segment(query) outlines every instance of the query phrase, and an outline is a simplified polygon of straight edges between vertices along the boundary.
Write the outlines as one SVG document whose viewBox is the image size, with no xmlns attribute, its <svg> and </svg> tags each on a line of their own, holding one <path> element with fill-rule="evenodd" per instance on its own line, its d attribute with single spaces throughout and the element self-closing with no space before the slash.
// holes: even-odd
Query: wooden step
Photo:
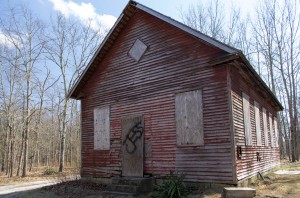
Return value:
<svg viewBox="0 0 300 198">
<path fill-rule="evenodd" d="M 107 194 L 113 197 L 117 196 L 124 197 L 133 197 L 150 192 L 152 192 L 153 188 L 154 179 L 153 178 L 133 177 L 118 177 L 112 179 L 112 183 L 107 189 L 106 195 Z"/>
<path fill-rule="evenodd" d="M 123 192 L 109 191 L 105 191 L 104 190 L 103 195 L 105 195 L 105 197 L 114 198 L 134 198 L 138 197 L 138 194 L 130 193 Z"/>
<path fill-rule="evenodd" d="M 141 193 L 139 188 L 140 188 L 139 186 L 131 185 L 123 185 L 117 184 L 113 184 L 111 185 L 110 185 L 108 189 L 109 191 L 118 192 L 132 193 L 137 194 L 137 193 Z"/>
<path fill-rule="evenodd" d="M 152 184 L 153 180 L 153 178 L 134 177 L 116 177 L 112 179 L 112 184 L 116 184 L 133 185 L 138 185 L 136 186 L 141 185 Z"/>
</svg>

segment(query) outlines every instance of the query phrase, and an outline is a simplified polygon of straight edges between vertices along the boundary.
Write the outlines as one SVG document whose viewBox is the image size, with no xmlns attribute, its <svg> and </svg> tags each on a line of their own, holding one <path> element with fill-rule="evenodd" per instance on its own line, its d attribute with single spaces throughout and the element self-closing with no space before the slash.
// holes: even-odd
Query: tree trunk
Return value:
<svg viewBox="0 0 300 198">
<path fill-rule="evenodd" d="M 39 169 L 40 161 L 40 152 L 41 151 L 37 150 L 37 171 Z"/>
<path fill-rule="evenodd" d="M 65 147 L 66 131 L 67 114 L 68 100 L 66 96 L 64 99 L 63 115 L 62 120 L 62 129 L 61 134 L 60 151 L 60 159 L 59 172 L 62 172 L 64 168 L 65 152 Z"/>
<path fill-rule="evenodd" d="M 10 165 L 9 167 L 10 162 L 9 164 L 10 156 L 10 145 L 11 135 L 11 131 L 9 128 L 7 129 L 9 132 L 7 137 L 7 141 L 6 145 L 7 143 L 6 152 L 7 150 L 6 156 L 6 160 L 4 161 L 6 161 L 5 165 L 6 169 L 5 174 L 8 175 L 9 175 L 9 171 Z"/>
<path fill-rule="evenodd" d="M 26 113 L 25 122 L 24 139 L 24 153 L 23 166 L 22 177 L 26 177 L 27 176 L 27 172 L 28 154 L 28 145 L 29 127 L 29 123 L 30 117 L 29 119 L 30 113 L 30 105 L 29 107 L 30 99 L 30 76 L 29 74 L 27 81 L 26 98 L 26 107 L 25 111 Z"/>
<path fill-rule="evenodd" d="M 283 132 L 284 130 L 284 135 L 286 147 L 286 153 L 288 157 L 289 161 L 291 161 L 291 151 L 290 147 L 291 143 L 290 140 L 290 136 L 288 134 L 286 123 L 284 119 L 285 118 L 282 118 L 283 128 L 284 128 Z"/>
<path fill-rule="evenodd" d="M 22 177 L 26 177 L 27 175 L 27 168 L 28 152 L 28 128 L 26 127 L 24 134 L 24 151 L 23 164 Z"/>
<path fill-rule="evenodd" d="M 4 144 L 3 149 L 4 147 L 3 152 L 3 158 L 2 162 L 1 169 L 2 172 L 6 171 L 7 167 L 6 165 L 7 157 L 7 151 L 8 135 L 8 130 L 4 130 L 6 131 L 5 134 Z"/>
<path fill-rule="evenodd" d="M 63 134 L 61 135 L 60 148 L 60 156 L 59 160 L 60 158 L 59 163 L 60 163 L 59 166 L 59 172 L 63 172 L 64 166 L 65 150 L 65 138 L 66 136 L 64 132 L 62 132 Z"/>
<path fill-rule="evenodd" d="M 22 141 L 20 151 L 18 163 L 18 167 L 16 176 L 19 176 L 20 174 L 21 167 L 23 156 L 24 141 L 23 138 L 24 140 L 24 132 L 22 132 Z"/>
<path fill-rule="evenodd" d="M 295 144 L 296 146 L 296 134 L 294 130 L 293 123 L 290 130 L 291 130 L 291 154 L 292 162 L 295 162 L 296 160 L 296 152 L 295 148 L 296 150 Z M 292 121 L 291 121 L 292 123 L 294 122 Z"/>
<path fill-rule="evenodd" d="M 15 131 L 12 129 L 10 129 L 12 134 L 11 142 L 10 151 L 10 168 L 9 177 L 12 177 L 13 175 L 14 159 L 14 145 L 15 139 L 14 141 L 15 137 L 14 138 L 15 134 L 14 136 Z"/>
</svg>

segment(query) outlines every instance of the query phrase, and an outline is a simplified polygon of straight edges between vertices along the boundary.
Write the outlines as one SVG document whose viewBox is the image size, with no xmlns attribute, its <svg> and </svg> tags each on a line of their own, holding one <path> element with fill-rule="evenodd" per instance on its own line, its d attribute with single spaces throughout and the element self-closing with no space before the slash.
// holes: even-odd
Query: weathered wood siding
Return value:
<svg viewBox="0 0 300 198">
<path fill-rule="evenodd" d="M 188 181 L 209 181 L 233 183 L 231 134 L 230 133 L 229 91 L 227 85 L 227 66 L 214 67 L 208 64 L 211 59 L 222 54 L 220 50 L 209 46 L 184 32 L 139 10 L 130 20 L 100 64 L 92 77 L 83 88 L 82 111 L 82 176 L 105 177 L 120 176 L 122 168 L 121 135 L 121 120 L 128 117 L 144 116 L 144 173 L 159 175 L 164 175 L 172 171 L 184 172 Z M 179 93 L 195 90 L 202 90 L 203 114 L 203 124 L 204 144 L 200 146 L 177 146 L 176 139 L 175 96 Z M 101 151 L 93 149 L 93 107 L 110 105 L 110 118 L 111 142 L 110 150 Z M 131 58 L 128 53 L 137 38 L 148 46 L 142 58 L 138 62 Z"/>
<path fill-rule="evenodd" d="M 269 114 L 276 115 L 275 107 L 271 105 L 270 97 L 257 85 L 252 81 L 250 76 L 245 75 L 245 71 L 238 65 L 233 65 L 230 70 L 232 82 L 233 117 L 235 141 L 235 146 L 240 145 L 242 148 L 242 158 L 236 160 L 237 177 L 238 181 L 254 176 L 259 172 L 265 171 L 277 166 L 280 162 L 279 147 L 271 147 L 270 132 L 270 121 L 274 122 L 275 118 L 269 119 Z M 249 99 L 250 105 L 250 117 L 252 141 L 252 145 L 245 145 L 245 130 L 243 122 L 243 100 L 242 93 L 244 92 L 251 98 Z M 259 114 L 260 133 L 256 133 L 255 108 L 255 101 L 258 103 L 257 106 L 259 110 Z M 264 127 L 263 116 L 263 109 L 266 108 L 266 119 L 267 125 Z M 265 129 L 267 129 L 267 138 L 265 143 Z M 257 138 L 257 134 L 261 134 L 261 137 Z M 259 156 L 256 155 L 258 151 Z M 260 161 L 256 158 L 259 157 Z M 258 138 L 259 142 L 256 142 Z"/>
<path fill-rule="evenodd" d="M 176 147 L 176 170 L 180 172 L 186 172 L 190 181 L 213 182 L 220 182 L 233 183 L 234 174 L 232 166 L 231 152 L 230 119 L 228 96 L 227 81 L 226 75 L 227 67 L 225 65 L 212 68 L 207 67 L 202 72 L 208 72 L 211 74 L 203 79 L 204 74 L 200 74 L 196 80 L 203 86 L 202 92 L 203 110 L 204 141 L 204 146 L 192 146 Z"/>
</svg>

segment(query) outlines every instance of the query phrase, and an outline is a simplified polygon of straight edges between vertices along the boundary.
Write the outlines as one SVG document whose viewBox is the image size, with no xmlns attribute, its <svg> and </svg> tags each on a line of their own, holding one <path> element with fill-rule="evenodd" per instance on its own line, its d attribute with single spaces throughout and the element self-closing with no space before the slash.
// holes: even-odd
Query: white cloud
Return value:
<svg viewBox="0 0 300 198">
<path fill-rule="evenodd" d="M 104 27 L 105 29 L 110 28 L 112 27 L 116 20 L 116 17 L 115 17 L 111 15 L 104 15 L 106 14 L 101 15 L 96 13 L 95 8 L 91 3 L 83 3 L 78 4 L 70 0 L 69 1 L 59 0 L 48 0 L 53 3 L 54 7 L 54 9 L 58 11 L 64 15 L 64 16 L 68 17 L 72 16 L 78 18 L 83 24 L 87 24 L 91 23 L 91 27 L 95 30 L 98 30 L 103 28 Z"/>
<path fill-rule="evenodd" d="M 7 36 L 8 35 L 6 35 L 2 32 L 0 30 L 0 45 L 6 46 L 9 47 L 13 47 L 14 46 L 12 42 L 10 42 Z M 15 41 L 17 40 L 16 38 Z"/>
</svg>

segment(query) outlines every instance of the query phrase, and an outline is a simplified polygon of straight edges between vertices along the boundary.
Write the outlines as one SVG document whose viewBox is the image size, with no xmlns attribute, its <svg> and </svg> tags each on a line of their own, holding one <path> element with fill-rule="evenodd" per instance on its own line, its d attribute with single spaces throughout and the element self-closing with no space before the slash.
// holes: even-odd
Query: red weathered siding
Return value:
<svg viewBox="0 0 300 198">
<path fill-rule="evenodd" d="M 280 155 L 278 147 L 271 147 L 270 139 L 270 135 L 269 118 L 268 116 L 269 112 L 276 116 L 276 112 L 275 107 L 271 105 L 270 99 L 267 94 L 263 91 L 256 85 L 255 85 L 253 80 L 249 80 L 249 77 L 246 77 L 248 80 L 243 79 L 245 75 L 241 75 L 245 72 L 241 68 L 237 69 L 238 66 L 231 66 L 232 91 L 233 113 L 234 130 L 235 140 L 235 146 L 240 145 L 242 146 L 242 158 L 236 160 L 237 177 L 238 181 L 254 176 L 259 172 L 263 172 L 272 168 L 276 166 L 280 163 Z M 245 146 L 245 138 L 243 117 L 243 113 L 242 92 L 244 92 L 250 96 L 250 113 L 252 136 L 252 142 L 253 142 L 251 146 Z M 254 100 L 259 103 L 261 131 L 262 141 L 262 146 L 257 146 L 256 132 L 254 110 Z M 264 107 L 267 111 L 268 135 L 268 139 L 269 145 L 265 146 L 264 142 L 263 121 L 262 108 Z M 257 161 L 256 153 L 259 152 L 261 157 L 261 161 Z M 236 146 L 235 151 L 236 153 Z"/>
<path fill-rule="evenodd" d="M 124 30 L 120 34 L 114 44 L 83 89 L 82 110 L 82 176 L 105 177 L 120 176 L 122 167 L 121 138 L 121 119 L 128 116 L 143 115 L 145 126 L 144 132 L 145 138 L 145 159 L 144 172 L 157 175 L 166 174 L 171 170 L 185 173 L 188 181 L 209 181 L 233 183 L 232 160 L 231 153 L 230 118 L 227 81 L 227 66 L 212 67 L 208 63 L 212 58 L 220 55 L 221 51 L 202 43 L 197 39 L 180 30 L 139 10 L 131 19 Z M 190 146 L 176 147 L 175 97 L 176 93 L 202 89 L 203 98 L 204 136 L 204 146 L 194 147 Z M 93 108 L 103 105 L 110 105 L 111 125 L 111 149 L 107 151 L 93 151 Z M 131 58 L 127 54 L 136 39 L 139 39 L 147 45 L 148 49 L 142 58 L 138 63 Z"/>
<path fill-rule="evenodd" d="M 233 173 L 231 155 L 230 127 L 228 94 L 227 85 L 227 80 L 226 75 L 227 71 L 225 66 L 221 66 L 214 68 L 205 68 L 205 70 L 212 71 L 211 76 L 206 76 L 209 78 L 202 79 L 203 74 L 198 75 L 199 79 L 194 79 L 204 86 L 203 89 L 203 104 L 204 146 L 194 147 L 193 146 L 177 147 L 176 152 L 176 170 L 182 172 L 189 172 L 188 176 L 191 181 L 203 181 L 208 182 L 213 181 L 231 183 L 233 182 Z"/>
</svg>

